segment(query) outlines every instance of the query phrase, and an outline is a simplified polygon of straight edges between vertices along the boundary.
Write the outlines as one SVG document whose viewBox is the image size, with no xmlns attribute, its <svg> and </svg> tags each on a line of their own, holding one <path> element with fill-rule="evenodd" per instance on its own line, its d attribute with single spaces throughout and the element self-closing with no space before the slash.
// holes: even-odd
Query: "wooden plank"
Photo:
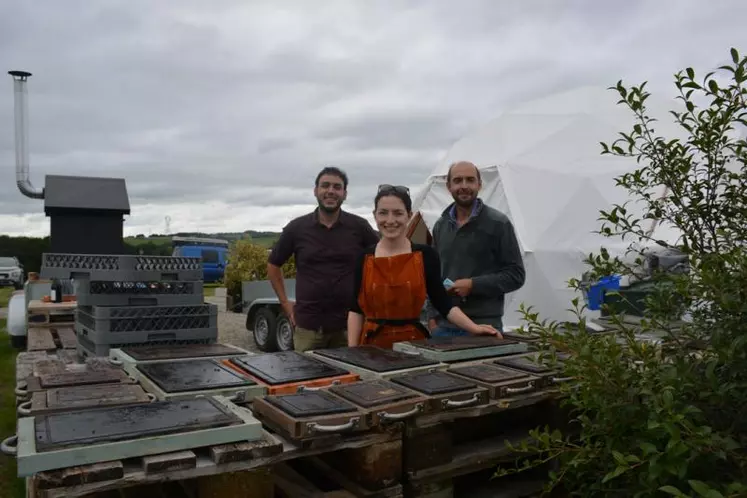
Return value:
<svg viewBox="0 0 747 498">
<path fill-rule="evenodd" d="M 42 472 L 36 474 L 36 483 L 39 490 L 58 487 L 73 486 L 91 483 L 114 480 L 123 477 L 124 473 L 123 465 L 121 461 L 113 461 L 81 466 L 52 471 Z"/>
<path fill-rule="evenodd" d="M 65 349 L 75 349 L 78 343 L 77 338 L 75 332 L 73 328 L 65 327 L 59 327 L 55 329 L 55 330 L 62 348 Z"/>
<path fill-rule="evenodd" d="M 364 447 L 393 441 L 401 439 L 401 432 L 394 430 L 388 431 L 364 434 L 346 439 L 334 447 L 314 448 L 304 448 L 275 434 L 265 433 L 264 437 L 274 437 L 283 444 L 283 452 L 274 456 L 255 458 L 249 460 L 216 465 L 209 454 L 203 454 L 193 449 L 197 455 L 196 465 L 193 469 L 180 470 L 162 474 L 149 474 L 144 471 L 138 460 L 135 464 L 125 463 L 125 475 L 120 479 L 97 483 L 88 483 L 80 485 L 53 489 L 45 492 L 44 497 L 53 498 L 81 497 L 87 494 L 157 482 L 185 480 L 208 476 L 245 471 L 273 465 L 284 461 L 316 455 L 321 453 L 343 449 Z"/>
<path fill-rule="evenodd" d="M 528 437 L 526 430 L 521 430 L 516 433 L 461 445 L 454 448 L 452 461 L 446 464 L 421 470 L 408 472 L 409 482 L 427 482 L 437 480 L 442 480 L 470 473 L 493 466 L 501 462 L 518 458 L 518 454 L 514 453 L 506 446 L 505 441 L 507 440 L 516 445 Z"/>
<path fill-rule="evenodd" d="M 35 328 L 28 328 L 27 351 L 52 351 L 57 349 L 54 339 L 50 330 L 49 329 Z"/>
<path fill-rule="evenodd" d="M 210 448 L 210 454 L 212 459 L 215 464 L 221 464 L 248 460 L 256 458 L 262 458 L 269 457 L 281 454 L 283 450 L 282 442 L 265 432 L 268 437 L 257 441 L 245 442 L 223 445 L 214 446 Z"/>
<path fill-rule="evenodd" d="M 177 452 L 147 456 L 142 458 L 142 462 L 143 470 L 147 473 L 159 473 L 194 468 L 196 465 L 196 456 L 194 452 L 186 450 Z"/>
<path fill-rule="evenodd" d="M 65 311 L 74 312 L 77 307 L 77 301 L 73 301 L 58 303 L 48 302 L 44 302 L 40 300 L 31 300 L 28 305 L 27 310 L 31 312 Z"/>
</svg>

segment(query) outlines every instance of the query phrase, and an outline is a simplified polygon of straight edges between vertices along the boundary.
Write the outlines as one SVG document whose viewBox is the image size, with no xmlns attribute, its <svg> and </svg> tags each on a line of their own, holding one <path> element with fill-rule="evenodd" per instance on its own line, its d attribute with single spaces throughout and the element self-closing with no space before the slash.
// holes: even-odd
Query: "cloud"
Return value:
<svg viewBox="0 0 747 498">
<path fill-rule="evenodd" d="M 429 0 L 243 2 L 238 0 L 149 2 L 145 0 L 102 0 L 97 2 L 40 0 L 35 2 L 10 2 L 0 20 L 0 60 L 9 68 L 34 72 L 29 84 L 31 174 L 33 184 L 43 186 L 45 173 L 126 177 L 133 212 L 124 225 L 127 233 L 163 232 L 167 213 L 173 230 L 279 229 L 291 218 L 313 208 L 313 180 L 319 169 L 331 163 L 343 167 L 352 179 L 347 208 L 368 214 L 377 183 L 395 183 L 418 187 L 455 140 L 519 102 L 583 84 L 608 86 L 621 78 L 631 81 L 649 80 L 652 91 L 671 92 L 672 73 L 689 65 L 703 72 L 726 62 L 731 45 L 747 51 L 747 35 L 742 26 L 747 6 L 742 0 L 711 2 L 666 0 L 613 3 L 590 0 L 516 2 Z M 0 80 L 0 114 L 7 125 L 0 127 L 0 201 L 0 233 L 45 234 L 48 230 L 41 202 L 23 197 L 13 183 L 12 84 L 8 76 Z"/>
</svg>

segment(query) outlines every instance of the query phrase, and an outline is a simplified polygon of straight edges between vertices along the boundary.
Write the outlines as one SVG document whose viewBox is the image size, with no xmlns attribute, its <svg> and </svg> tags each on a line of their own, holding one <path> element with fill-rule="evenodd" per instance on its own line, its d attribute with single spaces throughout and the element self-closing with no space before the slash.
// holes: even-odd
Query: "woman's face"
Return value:
<svg viewBox="0 0 747 498">
<path fill-rule="evenodd" d="M 377 226 L 382 237 L 392 239 L 402 236 L 405 232 L 410 217 L 402 200 L 395 196 L 383 196 L 379 201 L 374 213 Z"/>
</svg>

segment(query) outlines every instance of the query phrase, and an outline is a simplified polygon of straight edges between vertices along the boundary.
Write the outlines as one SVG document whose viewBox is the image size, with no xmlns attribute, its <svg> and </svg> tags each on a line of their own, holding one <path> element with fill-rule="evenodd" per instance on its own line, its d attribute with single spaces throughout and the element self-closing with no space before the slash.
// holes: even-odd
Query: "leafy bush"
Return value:
<svg viewBox="0 0 747 498">
<path fill-rule="evenodd" d="M 247 240 L 238 240 L 230 247 L 228 259 L 229 263 L 226 268 L 224 279 L 228 295 L 240 300 L 241 292 L 241 283 L 244 281 L 263 280 L 267 279 L 267 267 L 269 252 L 267 248 Z M 294 278 L 296 274 L 295 261 L 293 257 L 282 267 L 285 278 Z"/>
<path fill-rule="evenodd" d="M 652 272 L 653 293 L 647 297 L 643 323 L 634 328 L 613 312 L 616 334 L 590 334 L 577 299 L 573 304 L 579 318 L 575 332 L 539 317 L 533 310 L 522 307 L 528 332 L 538 335 L 547 362 L 554 365 L 559 351 L 570 355 L 559 367 L 575 380 L 558 386 L 574 416 L 569 434 L 538 428 L 518 447 L 533 454 L 517 469 L 499 469 L 499 474 L 514 472 L 554 458 L 559 466 L 550 476 L 549 488 L 563 489 L 571 495 L 615 497 L 680 496 L 724 497 L 747 496 L 747 248 L 747 145 L 745 141 L 747 60 L 731 49 L 732 62 L 698 82 L 691 67 L 674 76 L 683 109 L 671 113 L 687 135 L 686 141 L 657 136 L 646 108 L 645 84 L 627 88 L 620 82 L 613 88 L 636 117 L 634 128 L 611 145 L 602 144 L 602 153 L 637 159 L 638 169 L 617 178 L 617 183 L 645 206 L 639 219 L 619 204 L 601 215 L 601 234 L 626 237 L 636 264 L 629 264 L 603 250 L 587 259 L 594 277 L 613 274 L 633 276 L 642 262 L 644 245 L 667 246 L 663 241 L 652 240 L 648 225 L 653 219 L 677 228 L 681 236 L 677 249 L 686 255 L 689 267 L 685 273 Z M 661 344 L 644 343 L 635 337 L 640 331 L 662 335 Z M 578 280 L 569 284 L 579 289 Z"/>
</svg>

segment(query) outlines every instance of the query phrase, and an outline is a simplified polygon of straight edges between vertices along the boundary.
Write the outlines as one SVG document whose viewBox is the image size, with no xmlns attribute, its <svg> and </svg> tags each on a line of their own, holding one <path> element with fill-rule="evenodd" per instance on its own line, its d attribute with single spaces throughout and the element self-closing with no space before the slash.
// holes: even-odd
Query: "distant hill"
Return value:
<svg viewBox="0 0 747 498">
<path fill-rule="evenodd" d="M 179 232 L 171 235 L 159 234 L 152 234 L 147 236 L 143 234 L 139 234 L 133 237 L 126 237 L 125 242 L 132 246 L 149 245 L 171 245 L 171 236 L 190 237 L 198 237 L 224 239 L 229 241 L 248 240 L 266 247 L 270 247 L 278 240 L 280 233 L 276 232 L 266 232 L 249 230 L 244 232 L 210 233 L 192 232 Z"/>
</svg>

